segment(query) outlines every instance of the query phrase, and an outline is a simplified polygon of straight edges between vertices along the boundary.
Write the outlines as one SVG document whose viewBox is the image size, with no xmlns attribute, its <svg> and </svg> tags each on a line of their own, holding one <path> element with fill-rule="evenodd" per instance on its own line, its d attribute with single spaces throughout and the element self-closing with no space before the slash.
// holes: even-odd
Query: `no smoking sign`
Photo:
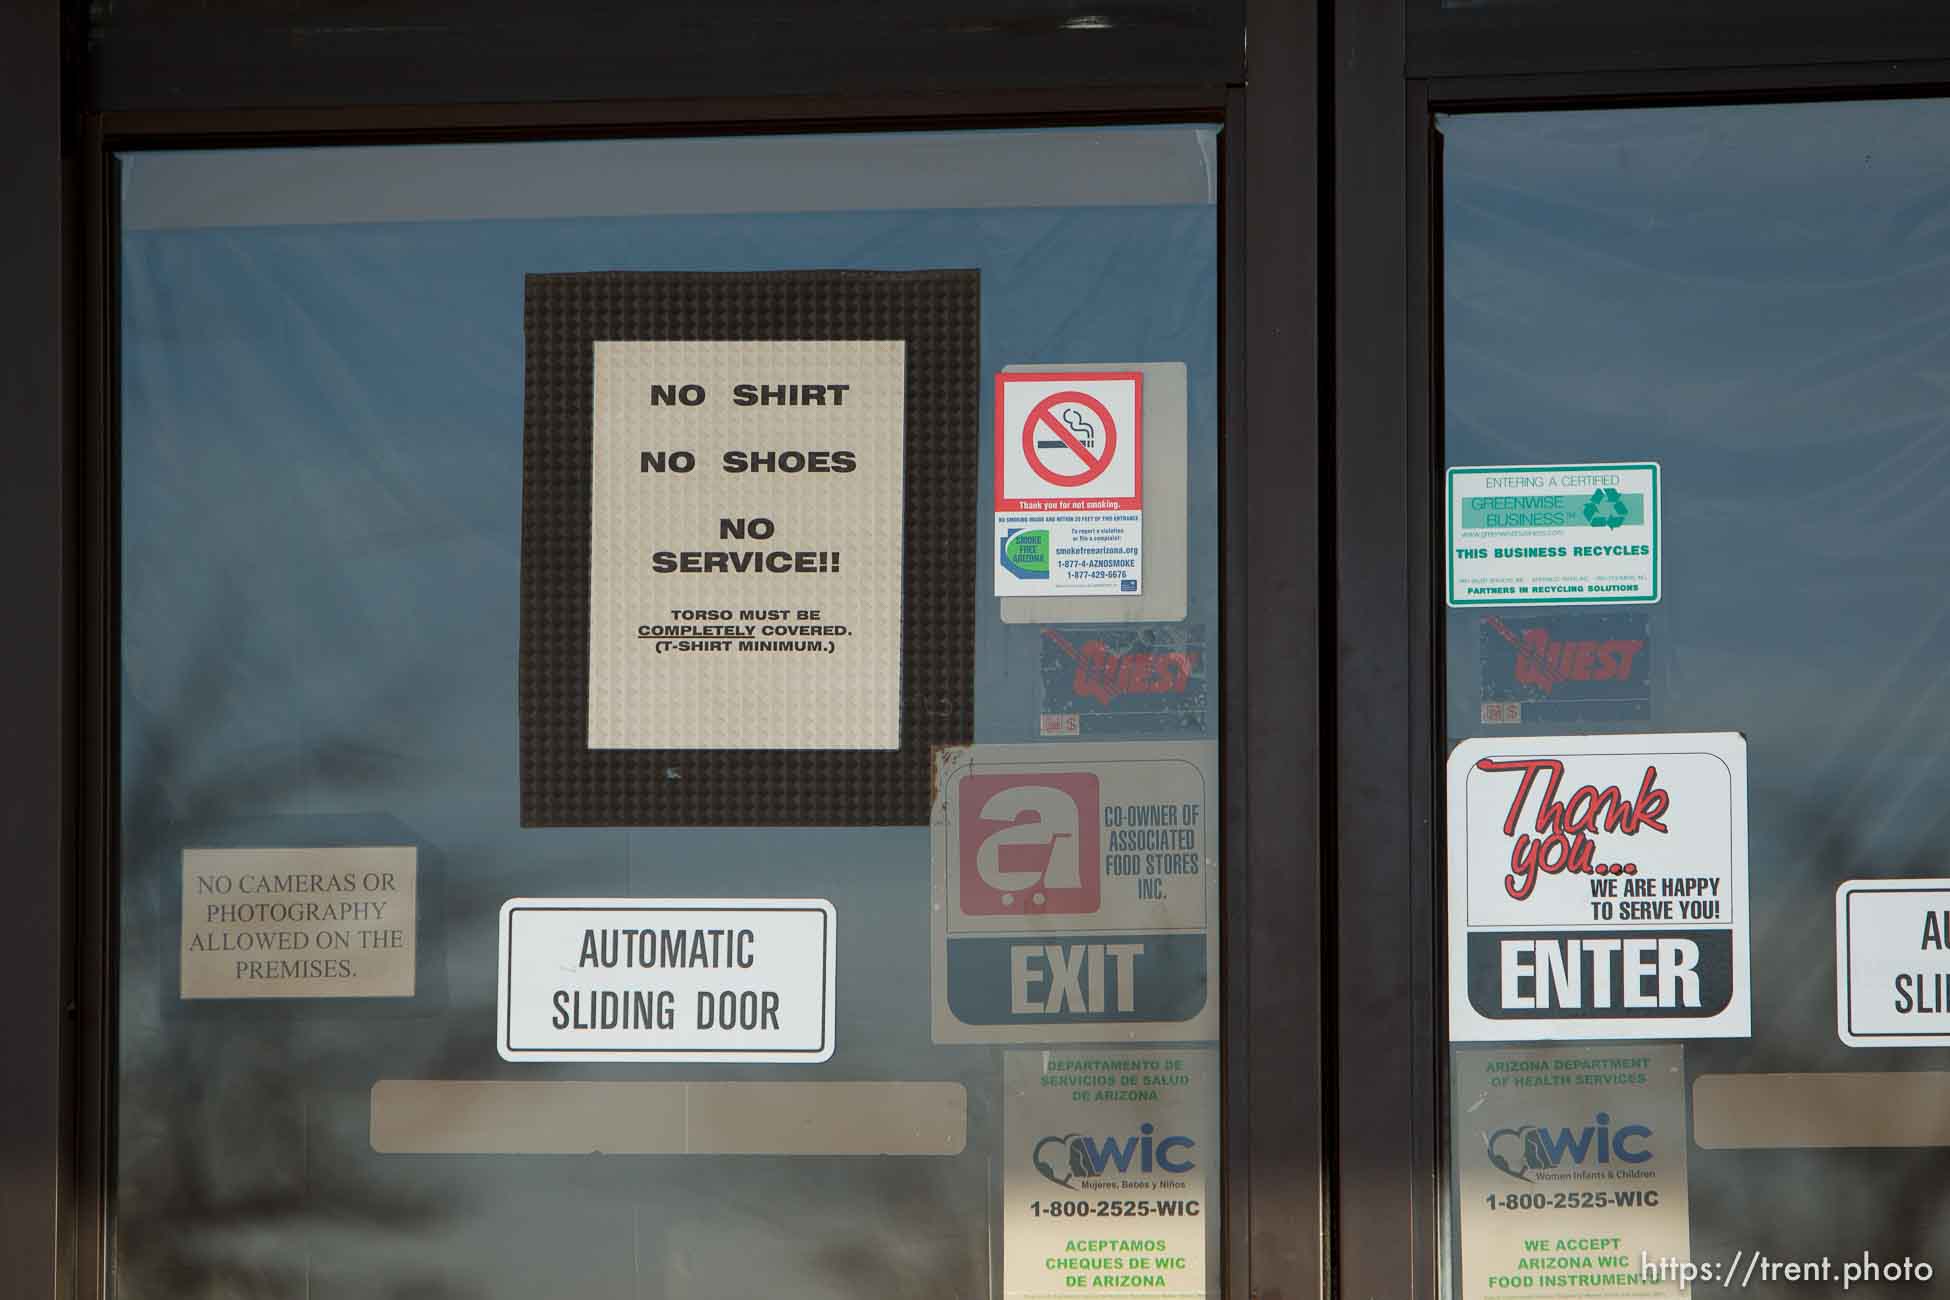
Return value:
<svg viewBox="0 0 1950 1300">
<path fill-rule="evenodd" d="M 1052 595 L 1136 596 L 1142 594 L 1142 381 L 1142 372 L 1061 367 L 1044 370 L 1001 372 L 996 382 L 994 591 L 999 596 Z"/>
<path fill-rule="evenodd" d="M 998 374 L 996 398 L 996 508 L 1001 511 L 1130 511 L 1142 508 L 1142 375 L 1137 372 L 1037 372 Z"/>
</svg>

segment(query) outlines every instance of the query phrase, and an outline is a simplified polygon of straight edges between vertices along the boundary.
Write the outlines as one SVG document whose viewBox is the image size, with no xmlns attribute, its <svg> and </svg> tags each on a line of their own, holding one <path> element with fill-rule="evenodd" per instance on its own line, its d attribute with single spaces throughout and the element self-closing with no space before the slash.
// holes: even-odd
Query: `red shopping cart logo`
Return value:
<svg viewBox="0 0 1950 1300">
<path fill-rule="evenodd" d="M 1028 775 L 969 775 L 959 785 L 959 882 L 961 910 L 964 915 L 1073 914 L 1097 912 L 1101 895 L 1101 810 L 1098 778 L 1092 773 L 1040 773 Z"/>
</svg>

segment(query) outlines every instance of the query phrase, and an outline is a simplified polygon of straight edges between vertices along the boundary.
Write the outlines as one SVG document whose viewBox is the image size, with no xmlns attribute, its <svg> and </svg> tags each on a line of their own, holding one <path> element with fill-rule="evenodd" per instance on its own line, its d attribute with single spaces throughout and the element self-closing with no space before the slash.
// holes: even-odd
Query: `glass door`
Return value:
<svg viewBox="0 0 1950 1300">
<path fill-rule="evenodd" d="M 1950 112 L 1942 100 L 1440 115 L 1440 563 L 1445 653 L 1448 1126 L 1446 1296 L 1525 1296 L 1935 1294 L 1949 1265 L 1950 1015 L 1946 1002 L 1945 726 L 1950 397 L 1950 205 L 1943 180 Z"/>
</svg>

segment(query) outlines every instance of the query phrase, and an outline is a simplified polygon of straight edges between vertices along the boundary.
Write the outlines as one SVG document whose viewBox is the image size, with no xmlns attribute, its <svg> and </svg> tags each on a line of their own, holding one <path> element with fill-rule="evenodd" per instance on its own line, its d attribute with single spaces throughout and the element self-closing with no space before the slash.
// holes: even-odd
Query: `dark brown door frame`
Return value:
<svg viewBox="0 0 1950 1300">
<path fill-rule="evenodd" d="M 61 558 L 3 581 L 14 608 L 50 635 L 9 645 L 7 691 L 21 739 L 4 750 L 10 810 L 20 798 L 14 871 L 24 891 L 18 916 L 0 922 L 0 967 L 31 1006 L 20 1051 L 1 1061 L 0 1176 L 10 1180 L 0 1257 L 36 1263 L 16 1277 L 27 1296 L 105 1297 L 112 1193 L 115 950 L 115 704 L 117 695 L 113 152 L 129 148 L 1080 124 L 1204 119 L 1223 123 L 1222 292 L 1226 787 L 1226 1192 L 1228 1300 L 1305 1300 L 1326 1288 L 1317 747 L 1319 493 L 1317 332 L 1319 183 L 1316 169 L 1318 26 L 1312 4 L 1256 0 L 1256 85 L 1078 89 L 659 102 L 198 110 L 72 115 L 62 108 L 59 30 L 50 22 L 5 45 L 28 54 L 41 79 L 14 77 L 0 101 L 30 109 L 44 149 L 20 162 L 40 209 L 0 218 L 25 294 L 0 310 L 1 339 L 40 349 L 39 405 L 26 401 L 0 492 L 13 552 Z M 53 144 L 72 140 L 65 174 Z"/>
<path fill-rule="evenodd" d="M 0 677 L 0 899 L 0 981 L 7 1025 L 0 1064 L 0 1292 L 16 1286 L 23 1295 L 53 1295 L 71 1251 L 72 1123 L 67 1017 L 70 1000 L 67 871 L 73 848 L 72 576 L 72 401 L 70 356 L 72 247 L 66 227 L 73 215 L 64 156 L 69 121 L 63 98 L 61 21 L 55 5 L 0 5 L 0 285 L 0 411 L 6 412 L 0 455 Z"/>
</svg>

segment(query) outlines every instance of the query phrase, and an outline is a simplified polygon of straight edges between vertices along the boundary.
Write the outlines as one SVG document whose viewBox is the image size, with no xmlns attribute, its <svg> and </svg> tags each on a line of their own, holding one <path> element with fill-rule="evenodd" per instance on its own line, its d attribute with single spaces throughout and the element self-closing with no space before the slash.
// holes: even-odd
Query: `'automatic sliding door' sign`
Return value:
<svg viewBox="0 0 1950 1300">
<path fill-rule="evenodd" d="M 1448 764 L 1448 867 L 1450 1027 L 1455 1041 L 1720 1037 L 1745 1037 L 1751 1032 L 1747 884 L 1746 745 L 1738 733 L 1476 739 L 1459 744 Z"/>
<path fill-rule="evenodd" d="M 1950 878 L 1881 878 L 1844 881 L 1836 893 L 1837 1028 L 1840 1039 L 1850 1047 L 1950 1047 Z"/>
<path fill-rule="evenodd" d="M 694 899 L 526 898 L 509 900 L 501 909 L 497 990 L 498 1051 L 507 1061 L 710 1063 L 820 1063 L 835 1052 L 836 909 L 825 899 Z"/>
<path fill-rule="evenodd" d="M 1140 744 L 998 745 L 945 750 L 939 758 L 933 828 L 933 1026 L 935 1042 L 1067 1042 L 1204 1040 L 1217 1038 L 1217 828 L 1211 816 L 1216 788 L 1216 747 L 1208 742 Z"/>
</svg>

